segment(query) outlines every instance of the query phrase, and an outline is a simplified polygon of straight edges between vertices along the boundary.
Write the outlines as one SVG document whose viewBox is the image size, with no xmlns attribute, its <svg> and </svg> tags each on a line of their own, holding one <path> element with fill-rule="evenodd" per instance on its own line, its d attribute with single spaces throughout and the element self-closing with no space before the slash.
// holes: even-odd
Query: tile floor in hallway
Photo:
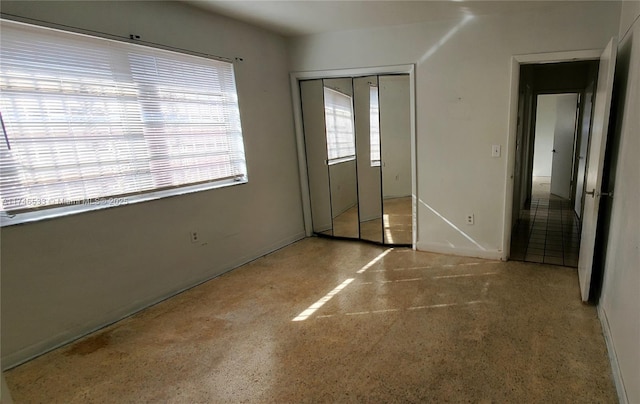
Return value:
<svg viewBox="0 0 640 404">
<path fill-rule="evenodd" d="M 512 239 L 510 259 L 514 260 L 543 263 L 573 267 L 577 267 L 580 242 L 579 223 L 570 201 L 549 193 L 549 183 L 547 177 L 534 177 L 531 203 L 521 211 L 519 222 L 513 232 Z"/>
<path fill-rule="evenodd" d="M 66 346 L 51 352 L 4 373 L 16 403 L 162 403 L 435 402 L 550 402 L 617 402 L 605 343 L 595 307 L 581 304 L 575 269 L 513 261 L 502 262 L 435 254 L 349 241 L 307 238 L 176 296 Z"/>
</svg>

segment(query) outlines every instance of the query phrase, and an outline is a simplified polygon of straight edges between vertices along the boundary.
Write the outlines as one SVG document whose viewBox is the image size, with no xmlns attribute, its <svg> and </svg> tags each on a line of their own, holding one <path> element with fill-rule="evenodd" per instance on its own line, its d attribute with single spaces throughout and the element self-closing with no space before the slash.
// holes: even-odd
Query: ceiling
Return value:
<svg viewBox="0 0 640 404">
<path fill-rule="evenodd" d="M 504 14 L 563 6 L 567 4 L 567 0 L 544 1 L 546 0 L 513 1 L 452 0 L 448 1 L 408 1 L 398 0 L 376 1 L 340 1 L 294 0 L 276 1 L 264 0 L 256 1 L 234 0 L 182 0 L 203 10 L 210 11 L 255 25 L 286 36 L 301 36 L 333 31 L 340 31 L 416 23 L 425 21 L 456 20 L 468 15 Z"/>
</svg>

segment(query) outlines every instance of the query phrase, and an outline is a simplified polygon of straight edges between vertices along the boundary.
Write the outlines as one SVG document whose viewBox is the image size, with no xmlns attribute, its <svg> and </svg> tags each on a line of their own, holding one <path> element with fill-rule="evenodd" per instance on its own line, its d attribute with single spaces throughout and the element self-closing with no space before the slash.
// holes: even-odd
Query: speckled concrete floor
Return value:
<svg viewBox="0 0 640 404">
<path fill-rule="evenodd" d="M 83 339 L 38 358 L 5 374 L 16 403 L 108 403 L 331 402 L 496 402 L 504 403 L 617 402 L 605 346 L 595 308 L 581 304 L 575 269 L 520 262 L 496 262 L 395 249 L 382 256 L 388 248 L 363 243 L 312 238 L 304 240 L 168 300 Z"/>
</svg>

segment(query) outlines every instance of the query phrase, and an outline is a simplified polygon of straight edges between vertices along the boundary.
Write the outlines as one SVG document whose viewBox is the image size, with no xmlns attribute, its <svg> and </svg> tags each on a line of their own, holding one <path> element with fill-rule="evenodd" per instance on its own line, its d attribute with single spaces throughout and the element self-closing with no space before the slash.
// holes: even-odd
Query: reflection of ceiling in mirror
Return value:
<svg viewBox="0 0 640 404">
<path fill-rule="evenodd" d="M 352 85 L 352 77 L 343 77 L 340 78 L 323 79 L 323 83 L 324 87 L 335 91 L 345 95 L 351 97 L 353 92 Z"/>
<path fill-rule="evenodd" d="M 338 86 L 328 85 L 326 83 L 324 87 L 329 89 L 340 93 L 351 98 L 350 93 L 343 89 Z"/>
</svg>

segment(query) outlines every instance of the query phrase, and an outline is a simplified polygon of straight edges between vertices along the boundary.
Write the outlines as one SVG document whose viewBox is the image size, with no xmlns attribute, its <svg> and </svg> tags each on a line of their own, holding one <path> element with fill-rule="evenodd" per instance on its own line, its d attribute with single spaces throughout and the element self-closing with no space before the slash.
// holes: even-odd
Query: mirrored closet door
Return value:
<svg viewBox="0 0 640 404">
<path fill-rule="evenodd" d="M 352 238 L 359 238 L 359 220 L 358 193 L 356 161 L 356 149 L 353 104 L 353 90 L 351 78 L 323 79 L 326 150 L 330 192 L 330 206 L 334 236 Z"/>
<path fill-rule="evenodd" d="M 300 90 L 313 230 L 315 234 L 344 238 L 359 239 L 383 244 L 412 245 L 411 157 L 409 75 L 404 75 L 372 76 L 305 80 L 300 82 Z"/>
<path fill-rule="evenodd" d="M 382 187 L 384 238 L 384 244 L 412 244 L 412 185 L 410 152 L 411 154 L 409 75 L 380 76 L 379 82 L 380 129 L 381 137 Z"/>
<path fill-rule="evenodd" d="M 380 141 L 378 97 L 378 76 L 353 78 L 356 121 L 356 140 L 357 152 L 358 188 L 360 212 L 359 218 L 361 239 L 383 243 L 382 198 L 382 185 L 380 147 Z"/>
</svg>

